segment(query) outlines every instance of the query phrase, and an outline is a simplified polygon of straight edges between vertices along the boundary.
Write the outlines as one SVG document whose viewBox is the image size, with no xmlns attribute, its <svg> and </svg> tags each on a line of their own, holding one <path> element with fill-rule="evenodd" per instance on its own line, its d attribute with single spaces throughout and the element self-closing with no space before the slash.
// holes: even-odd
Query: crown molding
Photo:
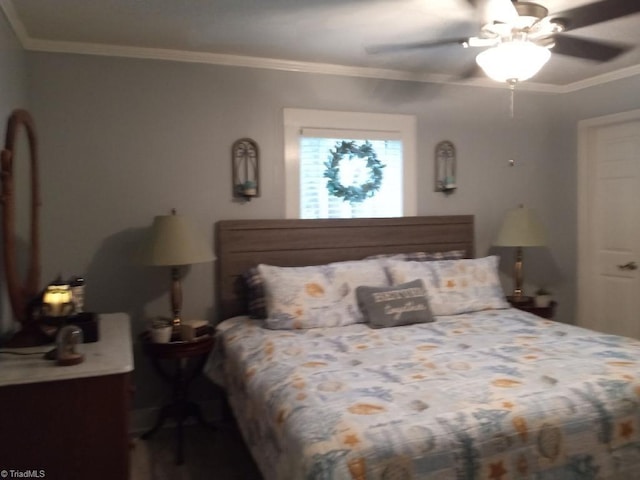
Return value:
<svg viewBox="0 0 640 480">
<path fill-rule="evenodd" d="M 332 74 L 334 75 L 419 81 L 423 76 L 409 72 L 387 69 L 379 69 L 322 63 L 296 61 L 271 58 L 244 56 L 205 52 L 200 52 L 142 47 L 121 46 L 115 45 L 42 40 L 29 38 L 23 45 L 26 50 L 55 53 L 65 53 L 122 57 L 208 64 L 288 71 L 294 72 Z M 444 78 L 436 79 L 440 82 L 445 82 Z"/>
<path fill-rule="evenodd" d="M 588 78 L 584 80 L 571 83 L 561 87 L 559 93 L 572 93 L 583 89 L 608 83 L 613 81 L 620 80 L 638 75 L 640 75 L 640 65 L 633 65 L 635 66 L 628 67 Z"/>
<path fill-rule="evenodd" d="M 284 71 L 392 80 L 410 81 L 485 88 L 505 88 L 504 84 L 481 78 L 463 81 L 451 76 L 419 73 L 407 71 L 333 64 L 225 54 L 142 47 L 121 46 L 117 45 L 45 40 L 30 37 L 25 27 L 14 8 L 12 0 L 0 0 L 0 6 L 20 42 L 25 50 L 54 53 L 65 53 L 160 60 L 276 70 Z M 640 74 L 640 64 L 564 85 L 543 84 L 528 81 L 517 85 L 518 90 L 560 94 L 573 92 Z"/>
<path fill-rule="evenodd" d="M 276 70 L 293 72 L 344 76 L 391 80 L 410 81 L 487 88 L 505 88 L 505 85 L 486 79 L 476 79 L 469 81 L 462 81 L 447 75 L 424 74 L 406 71 L 321 63 L 214 53 L 113 45 L 43 40 L 30 38 L 23 42 L 24 49 L 31 51 L 93 55 L 173 61 Z M 533 91 L 549 93 L 560 93 L 562 88 L 554 85 L 526 82 L 517 86 L 519 90 Z"/>
</svg>

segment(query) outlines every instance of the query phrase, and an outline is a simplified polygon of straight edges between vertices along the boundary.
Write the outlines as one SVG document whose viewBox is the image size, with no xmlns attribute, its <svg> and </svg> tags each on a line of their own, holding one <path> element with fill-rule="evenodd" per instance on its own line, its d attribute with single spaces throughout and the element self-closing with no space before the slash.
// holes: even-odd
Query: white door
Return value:
<svg viewBox="0 0 640 480">
<path fill-rule="evenodd" d="M 640 240 L 640 120 L 619 123 L 596 125 L 587 129 L 586 152 L 582 160 L 587 159 L 581 178 L 583 193 L 580 200 L 580 224 L 579 293 L 578 324 L 593 329 L 640 339 Z"/>
</svg>

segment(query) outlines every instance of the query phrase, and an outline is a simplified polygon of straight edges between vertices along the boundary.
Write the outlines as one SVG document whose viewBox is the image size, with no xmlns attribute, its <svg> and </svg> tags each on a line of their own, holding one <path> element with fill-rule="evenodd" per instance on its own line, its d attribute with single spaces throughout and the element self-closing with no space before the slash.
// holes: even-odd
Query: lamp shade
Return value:
<svg viewBox="0 0 640 480">
<path fill-rule="evenodd" d="M 521 247 L 527 247 L 542 246 L 546 245 L 546 232 L 533 210 L 521 206 L 517 208 L 510 210 L 506 213 L 502 226 L 494 243 L 495 246 Z"/>
<path fill-rule="evenodd" d="M 535 75 L 546 63 L 550 57 L 550 51 L 546 48 L 525 40 L 514 40 L 501 43 L 478 54 L 476 58 L 477 63 L 491 79 L 499 82 L 518 81 L 522 81 L 527 80 Z"/>
<path fill-rule="evenodd" d="M 175 266 L 206 262 L 214 260 L 212 250 L 190 221 L 182 215 L 172 214 L 173 215 L 156 216 L 151 226 L 138 254 L 138 260 L 142 265 L 157 266 Z"/>
<path fill-rule="evenodd" d="M 49 317 L 62 317 L 70 315 L 72 312 L 73 307 L 72 298 L 72 292 L 69 285 L 58 279 L 46 287 L 42 297 L 42 310 L 45 315 Z"/>
</svg>

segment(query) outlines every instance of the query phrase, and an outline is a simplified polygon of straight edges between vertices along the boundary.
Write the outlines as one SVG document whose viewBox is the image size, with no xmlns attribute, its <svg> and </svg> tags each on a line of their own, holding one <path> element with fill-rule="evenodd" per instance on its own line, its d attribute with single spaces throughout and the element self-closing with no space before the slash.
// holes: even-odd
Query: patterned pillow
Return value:
<svg viewBox="0 0 640 480">
<path fill-rule="evenodd" d="M 279 267 L 260 264 L 258 270 L 264 283 L 268 316 L 265 322 L 265 327 L 273 329 L 294 329 L 339 326 L 362 322 L 364 318 L 357 305 L 355 290 L 357 286 L 365 284 L 373 286 L 388 286 L 387 274 L 381 261 L 348 261 L 308 267 Z"/>
<path fill-rule="evenodd" d="M 247 312 L 250 317 L 256 319 L 266 319 L 268 315 L 266 305 L 266 301 L 264 288 L 264 284 L 257 267 L 253 267 L 243 273 L 242 278 L 245 290 L 244 292 L 247 305 Z M 424 261 L 447 260 L 463 259 L 466 254 L 465 250 L 452 250 L 441 252 L 414 252 L 395 254 L 385 254 L 373 255 L 365 258 L 364 260 L 382 259 L 389 260 L 416 261 Z"/>
<path fill-rule="evenodd" d="M 253 267 L 243 273 L 242 278 L 244 286 L 244 293 L 247 305 L 247 312 L 250 317 L 256 319 L 263 319 L 267 318 L 266 302 L 263 282 L 257 267 Z"/>
<path fill-rule="evenodd" d="M 464 259 L 467 251 L 463 250 L 450 250 L 452 251 L 436 252 L 413 252 L 394 254 L 381 254 L 369 256 L 365 258 L 366 260 L 371 259 L 383 259 L 407 261 L 426 261 L 449 260 Z"/>
<path fill-rule="evenodd" d="M 434 321 L 428 302 L 422 280 L 418 280 L 390 287 L 380 287 L 360 286 L 356 288 L 356 295 L 358 303 L 367 323 L 374 328 L 382 328 L 421 323 L 426 323 Z"/>
<path fill-rule="evenodd" d="M 453 315 L 468 312 L 491 309 L 509 308 L 500 283 L 497 269 L 499 260 L 496 255 L 482 258 L 427 262 L 389 261 L 387 267 L 390 277 L 393 284 L 401 284 L 416 279 L 420 279 L 424 282 L 431 309 L 434 315 Z"/>
</svg>

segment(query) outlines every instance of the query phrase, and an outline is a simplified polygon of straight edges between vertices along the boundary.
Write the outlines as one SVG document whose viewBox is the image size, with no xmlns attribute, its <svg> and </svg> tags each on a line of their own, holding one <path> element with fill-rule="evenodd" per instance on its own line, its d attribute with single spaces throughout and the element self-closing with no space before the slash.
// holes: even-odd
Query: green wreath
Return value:
<svg viewBox="0 0 640 480">
<path fill-rule="evenodd" d="M 340 141 L 335 144 L 334 150 L 330 150 L 330 155 L 328 161 L 324 163 L 326 169 L 322 177 L 328 178 L 327 185 L 327 189 L 330 195 L 340 198 L 351 203 L 359 203 L 369 198 L 374 196 L 381 186 L 383 175 L 382 169 L 385 167 L 377 157 L 372 145 L 367 141 L 359 147 L 355 145 L 355 142 Z M 354 157 L 367 159 L 366 166 L 369 171 L 369 177 L 367 181 L 359 186 L 353 185 L 345 186 L 340 181 L 340 169 L 339 164 L 347 154 L 350 161 Z"/>
</svg>

